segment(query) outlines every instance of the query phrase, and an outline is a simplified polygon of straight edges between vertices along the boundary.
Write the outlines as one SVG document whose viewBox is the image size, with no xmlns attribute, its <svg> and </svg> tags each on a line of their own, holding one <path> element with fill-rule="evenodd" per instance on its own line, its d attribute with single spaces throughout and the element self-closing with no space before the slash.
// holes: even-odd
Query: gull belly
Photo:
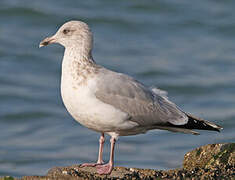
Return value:
<svg viewBox="0 0 235 180">
<path fill-rule="evenodd" d="M 95 78 L 88 79 L 85 85 L 80 85 L 75 88 L 72 84 L 73 84 L 72 79 L 67 79 L 62 77 L 61 88 L 61 93 L 64 104 L 69 113 L 71 114 L 74 119 L 84 126 L 95 131 L 100 132 L 106 132 L 106 133 L 123 131 L 124 130 L 132 129 L 139 125 L 136 123 L 128 120 L 129 118 L 128 114 L 116 108 L 111 105 L 105 103 L 96 98 L 95 93 L 96 87 Z"/>
</svg>

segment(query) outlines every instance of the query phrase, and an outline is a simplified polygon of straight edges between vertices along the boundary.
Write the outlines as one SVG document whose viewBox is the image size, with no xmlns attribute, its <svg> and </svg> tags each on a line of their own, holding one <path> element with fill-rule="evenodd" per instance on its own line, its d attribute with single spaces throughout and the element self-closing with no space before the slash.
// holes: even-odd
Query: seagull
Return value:
<svg viewBox="0 0 235 180">
<path fill-rule="evenodd" d="M 124 74 L 112 71 L 96 63 L 92 55 L 93 39 L 93 35 L 88 25 L 81 21 L 72 20 L 63 24 L 53 36 L 48 37 L 41 41 L 39 47 L 46 46 L 53 43 L 57 43 L 65 47 L 64 56 L 62 62 L 61 89 L 61 94 L 64 105 L 73 118 L 82 125 L 101 134 L 99 141 L 99 148 L 98 159 L 96 163 L 87 163 L 80 165 L 83 167 L 91 166 L 96 168 L 98 174 L 110 174 L 114 166 L 114 150 L 115 144 L 119 136 L 125 136 L 141 134 L 154 129 L 166 130 L 176 132 L 188 133 L 196 135 L 200 134 L 192 129 L 219 131 L 222 127 L 213 123 L 194 116 L 181 110 L 177 105 L 169 100 L 162 90 L 155 88 L 148 88 L 140 82 L 129 76 Z M 105 140 L 105 134 L 111 136 L 110 141 L 111 145 L 109 162 L 105 164 L 103 160 L 103 147 Z"/>
</svg>

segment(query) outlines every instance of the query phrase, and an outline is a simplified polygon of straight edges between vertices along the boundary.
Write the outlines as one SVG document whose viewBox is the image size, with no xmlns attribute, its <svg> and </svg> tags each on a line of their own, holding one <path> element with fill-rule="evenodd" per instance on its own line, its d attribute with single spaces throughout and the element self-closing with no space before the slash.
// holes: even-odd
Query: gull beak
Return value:
<svg viewBox="0 0 235 180">
<path fill-rule="evenodd" d="M 44 39 L 44 40 L 40 42 L 39 47 L 40 48 L 44 46 L 46 46 L 53 43 L 56 43 L 56 40 L 54 36 L 50 36 L 52 37 L 48 37 Z"/>
</svg>

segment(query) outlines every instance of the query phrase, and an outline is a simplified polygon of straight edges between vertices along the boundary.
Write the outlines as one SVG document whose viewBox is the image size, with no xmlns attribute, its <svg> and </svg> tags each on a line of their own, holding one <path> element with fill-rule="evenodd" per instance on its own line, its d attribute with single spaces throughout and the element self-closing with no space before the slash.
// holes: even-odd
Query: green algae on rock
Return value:
<svg viewBox="0 0 235 180">
<path fill-rule="evenodd" d="M 49 170 L 46 176 L 26 176 L 19 179 L 24 180 L 82 180 L 97 179 L 101 180 L 105 179 L 114 180 L 136 180 L 140 179 L 157 180 L 165 179 L 163 180 L 174 179 L 179 180 L 183 179 L 188 180 L 195 179 L 193 180 L 212 179 L 222 179 L 235 180 L 235 143 L 228 143 L 224 144 L 213 144 L 200 147 L 186 154 L 184 159 L 183 168 L 176 169 L 170 170 L 161 170 L 145 169 L 135 168 L 115 167 L 113 171 L 110 175 L 100 175 L 96 173 L 96 167 L 84 167 L 84 168 L 79 165 L 74 165 L 66 167 L 55 167 Z M 5 180 L 6 176 L 5 178 L 0 178 L 0 180 Z M 6 180 L 12 180 L 11 178 Z"/>
<path fill-rule="evenodd" d="M 227 143 L 223 144 L 211 144 L 199 147 L 192 151 L 185 154 L 183 164 L 184 169 L 189 170 L 196 168 L 212 168 L 218 166 L 222 166 L 229 165 L 234 166 L 235 164 L 235 143 Z"/>
</svg>

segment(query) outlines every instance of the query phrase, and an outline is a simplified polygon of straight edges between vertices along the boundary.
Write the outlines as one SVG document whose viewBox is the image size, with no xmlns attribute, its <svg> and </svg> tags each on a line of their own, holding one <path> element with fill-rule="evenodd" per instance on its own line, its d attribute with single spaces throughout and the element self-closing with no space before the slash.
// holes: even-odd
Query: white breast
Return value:
<svg viewBox="0 0 235 180">
<path fill-rule="evenodd" d="M 68 111 L 76 121 L 89 128 L 96 131 L 101 132 L 114 132 L 120 130 L 128 129 L 136 126 L 136 123 L 131 123 L 127 120 L 128 118 L 127 114 L 119 110 L 108 104 L 104 103 L 95 97 L 96 84 L 95 77 L 87 80 L 84 84 L 77 86 L 74 85 L 75 81 L 69 76 L 62 76 L 61 89 L 62 98 L 65 105 Z"/>
</svg>

